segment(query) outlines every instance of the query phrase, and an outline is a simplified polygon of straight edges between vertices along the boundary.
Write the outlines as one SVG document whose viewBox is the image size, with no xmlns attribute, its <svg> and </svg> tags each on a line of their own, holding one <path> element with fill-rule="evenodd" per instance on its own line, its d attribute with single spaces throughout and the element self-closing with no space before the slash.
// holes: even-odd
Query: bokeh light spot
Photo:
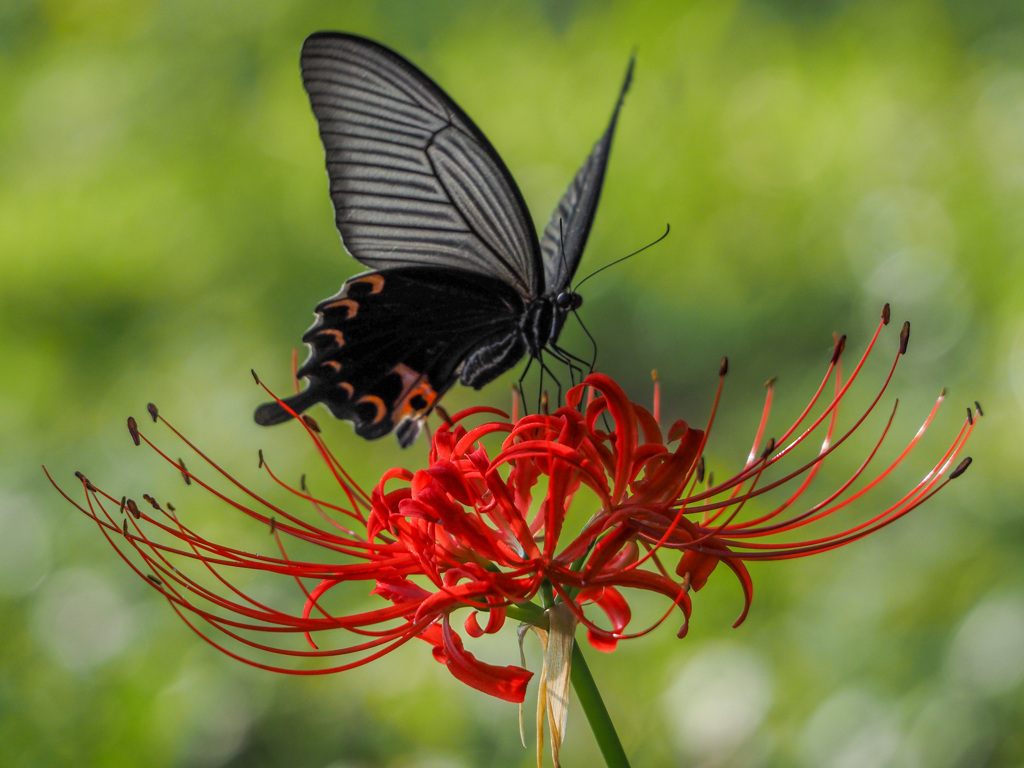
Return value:
<svg viewBox="0 0 1024 768">
<path fill-rule="evenodd" d="M 996 695 L 1008 692 L 1024 683 L 1024 595 L 1006 595 L 987 598 L 980 602 L 964 619 L 952 642 L 947 658 L 947 671 L 952 679 L 984 695 Z"/>
<path fill-rule="evenodd" d="M 11 598 L 24 596 L 36 588 L 51 570 L 51 552 L 49 532 L 45 523 L 30 499 L 14 496 L 0 495 L 0 596 Z"/>
<path fill-rule="evenodd" d="M 663 703 L 666 716 L 679 749 L 684 752 L 714 762 L 725 759 L 736 752 L 756 731 L 766 716 L 773 698 L 773 686 L 770 674 L 763 661 L 747 649 L 729 644 L 717 644 L 705 649 L 686 664 L 664 695 Z"/>
<path fill-rule="evenodd" d="M 41 594 L 34 606 L 32 621 L 33 632 L 41 646 L 47 649 L 56 660 L 69 670 L 82 672 L 118 656 L 127 646 L 134 636 L 136 630 L 130 606 L 105 578 L 92 571 L 84 569 L 67 569 L 57 573 L 41 587 Z"/>
<path fill-rule="evenodd" d="M 902 739 L 896 707 L 861 690 L 843 689 L 823 703 L 807 722 L 800 740 L 799 749 L 802 764 L 814 768 L 879 768 L 892 765 L 901 747 Z"/>
</svg>

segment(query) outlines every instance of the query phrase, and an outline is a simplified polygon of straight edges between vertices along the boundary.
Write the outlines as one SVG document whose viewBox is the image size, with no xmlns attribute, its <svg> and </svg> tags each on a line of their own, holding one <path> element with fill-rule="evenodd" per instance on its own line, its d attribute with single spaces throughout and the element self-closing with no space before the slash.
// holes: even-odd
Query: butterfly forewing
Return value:
<svg viewBox="0 0 1024 768">
<path fill-rule="evenodd" d="M 599 140 L 565 192 L 545 229 L 541 242 L 545 279 L 545 295 L 555 295 L 567 289 L 576 271 L 588 238 L 599 201 L 612 142 L 621 106 L 631 83 L 634 62 L 631 58 L 608 128 Z"/>
<path fill-rule="evenodd" d="M 421 265 L 468 270 L 492 277 L 516 287 L 524 297 L 540 292 L 542 279 L 539 246 L 527 208 L 507 168 L 481 132 L 446 94 L 417 68 L 393 52 L 367 39 L 336 33 L 318 33 L 307 39 L 302 52 L 302 73 L 324 145 L 337 226 L 347 249 L 362 263 L 374 269 Z"/>
</svg>

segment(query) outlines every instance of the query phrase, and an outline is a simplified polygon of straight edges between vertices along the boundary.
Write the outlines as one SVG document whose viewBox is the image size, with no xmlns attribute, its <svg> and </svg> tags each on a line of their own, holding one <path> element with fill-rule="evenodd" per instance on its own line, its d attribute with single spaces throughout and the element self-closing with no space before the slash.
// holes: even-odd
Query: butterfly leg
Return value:
<svg viewBox="0 0 1024 768">
<path fill-rule="evenodd" d="M 593 353 L 588 364 L 589 372 L 593 373 L 595 369 L 598 352 L 596 340 L 595 339 L 580 317 L 577 311 L 574 309 L 572 311 L 583 331 L 590 341 L 592 347 Z"/>
<path fill-rule="evenodd" d="M 538 388 L 538 397 L 536 407 L 537 414 L 543 412 L 544 385 L 545 374 L 553 380 L 557 387 L 557 398 L 556 402 L 560 402 L 562 397 L 562 387 L 560 381 L 542 359 L 544 349 L 538 349 L 536 355 L 531 355 L 518 381 L 518 389 L 524 413 L 530 413 L 525 397 L 525 391 L 524 381 L 534 360 L 538 362 L 540 369 Z"/>
<path fill-rule="evenodd" d="M 528 357 L 528 361 L 517 383 L 517 390 L 522 408 L 524 414 L 529 413 L 524 391 L 524 381 L 533 363 L 534 358 L 532 355 Z"/>
<path fill-rule="evenodd" d="M 576 384 L 584 378 L 584 368 L 590 366 L 590 372 L 593 372 L 593 368 L 588 361 L 555 344 L 548 345 L 551 354 L 560 362 L 566 365 L 570 372 L 572 386 Z"/>
<path fill-rule="evenodd" d="M 540 384 L 538 395 L 538 412 L 541 412 L 541 405 L 544 392 L 543 384 L 545 372 L 556 384 L 557 390 L 556 403 L 561 404 L 563 395 L 561 381 L 547 365 L 543 359 L 544 348 L 538 350 L 536 358 L 541 369 Z M 549 348 L 547 352 L 557 359 L 570 365 L 570 371 L 573 364 L 560 357 Z"/>
</svg>

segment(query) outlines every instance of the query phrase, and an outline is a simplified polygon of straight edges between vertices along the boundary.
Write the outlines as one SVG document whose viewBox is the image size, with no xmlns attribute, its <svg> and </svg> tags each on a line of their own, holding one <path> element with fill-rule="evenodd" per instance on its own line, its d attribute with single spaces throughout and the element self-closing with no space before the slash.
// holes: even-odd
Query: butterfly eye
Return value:
<svg viewBox="0 0 1024 768">
<path fill-rule="evenodd" d="M 582 304 L 582 297 L 578 294 L 571 292 L 561 292 L 556 296 L 555 303 L 558 309 L 566 312 L 578 309 Z"/>
</svg>

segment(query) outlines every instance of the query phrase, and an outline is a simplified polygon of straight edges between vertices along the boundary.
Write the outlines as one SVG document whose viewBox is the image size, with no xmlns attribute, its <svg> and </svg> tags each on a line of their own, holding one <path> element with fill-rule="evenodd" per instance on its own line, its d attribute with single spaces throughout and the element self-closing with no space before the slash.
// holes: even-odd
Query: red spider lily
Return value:
<svg viewBox="0 0 1024 768">
<path fill-rule="evenodd" d="M 206 489 L 219 501 L 270 529 L 277 547 L 263 555 L 208 540 L 180 518 L 173 506 L 144 495 L 146 504 L 106 493 L 80 474 L 85 499 L 66 498 L 92 519 L 128 564 L 158 590 L 191 628 L 216 648 L 253 666 L 296 674 L 339 673 L 385 655 L 415 637 L 429 642 L 435 658 L 466 684 L 507 701 L 522 702 L 531 673 L 522 667 L 486 665 L 467 650 L 450 620 L 455 610 L 468 609 L 462 628 L 470 638 L 499 631 L 509 616 L 547 631 L 556 605 L 562 627 L 584 624 L 593 647 L 610 652 L 620 640 L 646 634 L 678 608 L 684 635 L 691 611 L 690 590 L 700 589 L 720 562 L 737 575 L 744 593 L 743 621 L 752 598 L 752 583 L 744 561 L 794 558 L 842 546 L 888 525 L 928 499 L 967 468 L 969 457 L 956 464 L 974 426 L 973 411 L 931 469 L 909 492 L 874 506 L 876 512 L 841 531 L 800 539 L 797 533 L 856 502 L 861 504 L 917 445 L 944 398 L 940 396 L 919 430 L 884 468 L 865 474 L 889 432 L 895 408 L 882 421 L 881 433 L 852 475 L 832 491 L 805 501 L 822 464 L 863 427 L 879 402 L 907 345 L 908 325 L 888 375 L 862 414 L 841 430 L 838 413 L 888 321 L 888 307 L 873 338 L 848 379 L 840 371 L 844 339 L 839 339 L 825 376 L 805 409 L 778 440 L 763 439 L 772 400 L 771 386 L 748 461 L 734 476 L 716 483 L 705 477 L 702 456 L 723 388 L 724 360 L 712 414 L 703 431 L 678 421 L 662 432 L 656 386 L 654 413 L 630 401 L 611 378 L 595 373 L 567 393 L 565 408 L 515 419 L 488 407 L 463 411 L 433 433 L 426 469 L 388 471 L 370 494 L 362 491 L 326 446 L 311 421 L 301 421 L 340 488 L 337 500 L 326 501 L 283 483 L 260 457 L 260 466 L 308 508 L 306 513 L 289 511 L 243 486 L 159 416 L 154 406 L 149 410 L 207 464 L 206 479 L 160 449 L 129 419 L 133 440 L 146 443 L 194 485 Z M 632 617 L 627 595 L 636 589 L 663 595 L 668 608 L 653 624 L 627 632 Z M 294 587 L 282 610 L 250 588 L 253 572 L 275 574 Z M 341 614 L 330 609 L 334 589 L 353 589 L 377 605 L 371 609 Z M 578 516 L 568 525 L 573 497 L 583 490 Z M 819 445 L 806 460 L 795 459 L 800 445 Z M 270 653 L 292 658 L 292 667 L 271 663 Z M 289 554 L 297 550 L 318 552 L 312 561 Z"/>
</svg>

